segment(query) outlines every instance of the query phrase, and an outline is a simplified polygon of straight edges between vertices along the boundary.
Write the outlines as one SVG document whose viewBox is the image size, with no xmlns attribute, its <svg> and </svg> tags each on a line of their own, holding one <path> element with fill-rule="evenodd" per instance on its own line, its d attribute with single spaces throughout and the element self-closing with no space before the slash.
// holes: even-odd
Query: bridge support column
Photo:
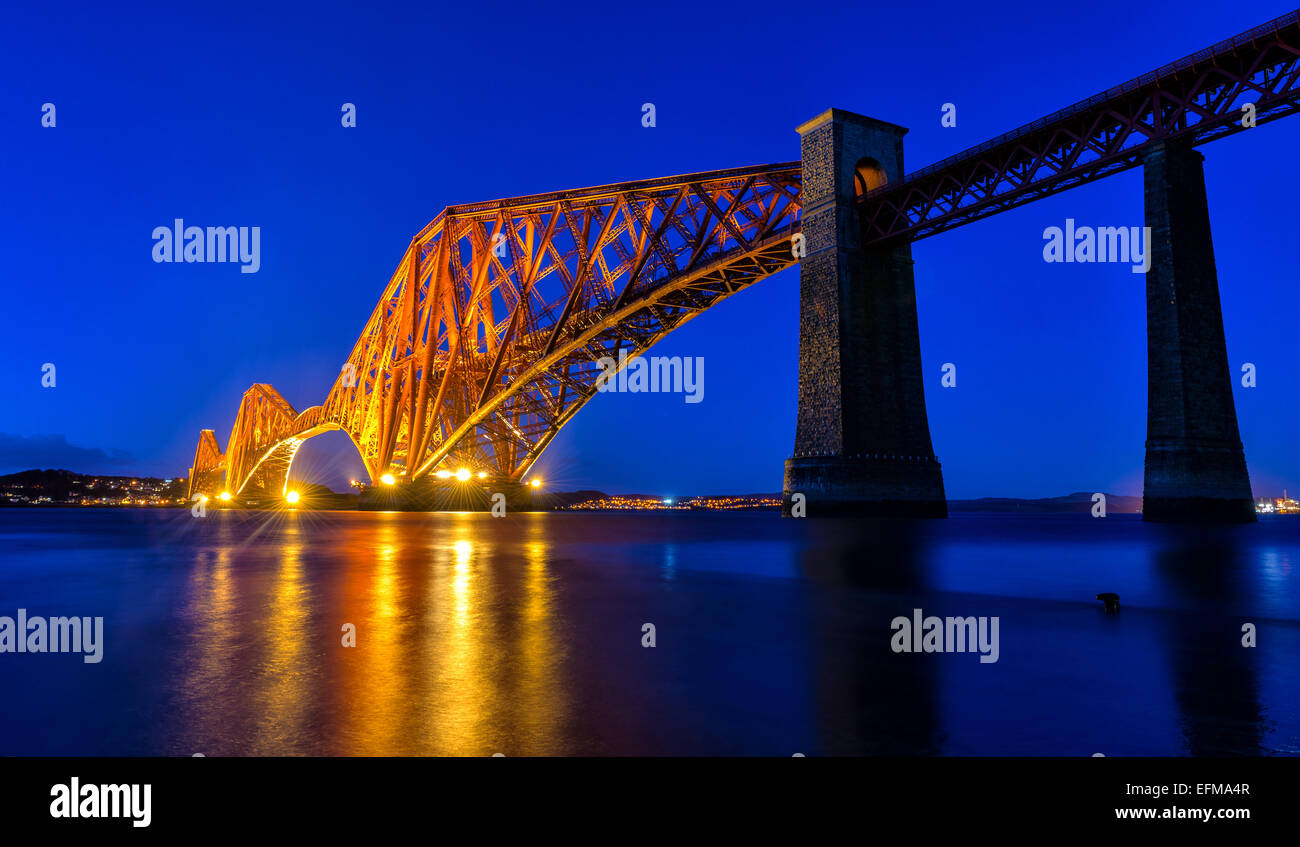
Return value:
<svg viewBox="0 0 1300 847">
<path fill-rule="evenodd" d="M 856 194 L 903 175 L 902 138 L 907 129 L 833 108 L 799 127 L 802 158 L 802 230 L 806 252 L 800 263 L 800 336 L 799 397 L 794 454 L 785 464 L 783 511 L 789 515 L 798 495 L 802 495 L 807 516 L 831 515 L 945 517 L 947 509 L 940 465 L 933 453 L 924 399 L 914 285 L 910 244 L 864 250 L 856 206 Z"/>
<path fill-rule="evenodd" d="M 1146 445 L 1143 516 L 1148 521 L 1249 522 L 1256 518 L 1236 415 L 1225 340 L 1201 154 L 1189 147 L 1171 143 L 1153 149 L 1144 158 L 1144 189 L 1146 224 L 1151 228 L 1151 263 L 1146 275 L 1148 345 L 1148 425 Z"/>
</svg>

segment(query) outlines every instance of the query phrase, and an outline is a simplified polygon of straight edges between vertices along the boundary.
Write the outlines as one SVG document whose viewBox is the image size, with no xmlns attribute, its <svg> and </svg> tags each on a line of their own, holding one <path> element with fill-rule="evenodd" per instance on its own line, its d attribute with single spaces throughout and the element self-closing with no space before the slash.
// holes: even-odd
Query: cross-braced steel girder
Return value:
<svg viewBox="0 0 1300 847">
<path fill-rule="evenodd" d="M 324 415 L 353 435 L 373 479 L 388 470 L 417 479 L 444 463 L 487 470 L 499 478 L 518 481 L 564 423 L 592 396 L 601 358 L 624 350 L 633 357 L 703 309 L 796 260 L 790 242 L 799 222 L 797 163 L 643 181 L 448 208 L 413 240 L 324 405 Z"/>
<path fill-rule="evenodd" d="M 1157 144 L 1176 139 L 1195 146 L 1245 130 L 1243 106 L 1253 103 L 1256 126 L 1300 111 L 1300 9 L 922 169 L 867 193 L 860 201 L 864 241 L 878 243 L 899 240 L 914 241 L 1139 165 L 1145 153 Z"/>
<path fill-rule="evenodd" d="M 224 472 L 224 457 L 220 450 L 213 430 L 205 429 L 201 431 L 195 455 L 188 479 L 187 500 L 200 492 L 212 492 L 220 489 L 223 481 L 222 476 Z"/>
<path fill-rule="evenodd" d="M 203 430 L 190 476 L 189 497 L 201 492 L 210 495 L 225 491 L 235 496 L 259 490 L 283 495 L 294 455 L 307 438 L 338 427 L 320 419 L 320 407 L 313 407 L 300 414 L 269 384 L 255 384 L 243 395 L 226 453 L 220 453 L 213 430 Z"/>
<path fill-rule="evenodd" d="M 284 482 L 293 453 L 305 438 L 331 428 L 345 430 L 358 447 L 373 482 L 386 472 L 416 480 L 444 464 L 490 472 L 494 478 L 517 482 L 573 414 L 594 394 L 602 357 L 637 356 L 669 332 L 712 305 L 796 261 L 792 240 L 799 222 L 799 164 L 791 163 L 686 175 L 447 208 L 412 240 L 324 403 L 299 415 L 270 385 L 256 385 L 244 395 L 225 459 L 227 489 L 237 494 L 252 481 L 265 487 Z"/>
</svg>

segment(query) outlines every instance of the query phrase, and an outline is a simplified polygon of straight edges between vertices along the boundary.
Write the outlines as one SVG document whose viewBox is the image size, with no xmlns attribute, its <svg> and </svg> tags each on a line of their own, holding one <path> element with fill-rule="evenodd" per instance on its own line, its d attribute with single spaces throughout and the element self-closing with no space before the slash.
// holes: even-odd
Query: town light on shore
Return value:
<svg viewBox="0 0 1300 847">
<path fill-rule="evenodd" d="M 443 469 L 435 472 L 435 477 L 439 479 L 446 479 L 452 476 L 452 473 L 447 470 Z"/>
<path fill-rule="evenodd" d="M 381 476 L 380 481 L 385 485 L 395 485 L 395 479 L 393 475 L 386 473 Z"/>
<path fill-rule="evenodd" d="M 289 491 L 286 495 L 286 499 L 288 503 L 293 504 L 298 502 L 300 498 L 299 493 L 295 491 Z"/>
</svg>

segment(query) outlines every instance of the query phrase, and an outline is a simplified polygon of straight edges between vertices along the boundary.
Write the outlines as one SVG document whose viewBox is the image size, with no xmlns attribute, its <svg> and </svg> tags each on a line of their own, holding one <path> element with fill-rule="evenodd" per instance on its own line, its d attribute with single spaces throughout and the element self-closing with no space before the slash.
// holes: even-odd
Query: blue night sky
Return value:
<svg viewBox="0 0 1300 847">
<path fill-rule="evenodd" d="M 223 449 L 243 390 L 268 381 L 300 410 L 321 401 L 411 237 L 447 204 L 798 158 L 797 125 L 832 105 L 907 126 L 906 163 L 911 171 L 1282 14 L 1286 6 L 1264 1 L 1063 4 L 916 4 L 712 2 L 558 4 L 313 4 L 308 11 L 229 3 L 203 8 L 173 2 L 129 11 L 112 4 L 42 4 L 5 10 L 0 45 L 0 280 L 3 287 L 0 428 L 0 473 L 36 466 L 170 476 L 186 473 L 201 427 L 216 428 Z M 918 243 L 914 252 L 927 406 L 949 497 L 1051 496 L 1078 490 L 1141 493 L 1146 408 L 1144 278 L 1124 265 L 1047 265 L 1041 258 L 1045 226 L 1142 224 L 1141 170 L 1132 171 Z M 555 487 L 666 494 L 777 491 L 794 436 L 799 275 L 792 269 L 768 279 L 691 322 L 656 348 L 655 354 L 705 357 L 705 401 L 694 405 L 673 394 L 599 394 L 558 438 L 536 468 Z M 1283 120 L 1203 147 L 1230 362 L 1257 364 L 1259 387 L 1234 389 L 1255 494 L 1300 490 L 1294 320 L 1300 300 L 1294 251 L 1300 121 Z M 179 216 L 194 224 L 261 226 L 261 272 L 244 275 L 235 264 L 154 264 L 151 231 Z M 304 446 L 294 473 L 341 488 L 362 466 L 345 435 L 333 432 Z M 358 128 L 340 127 L 342 103 L 356 103 Z M 42 363 L 57 364 L 57 388 L 40 387 Z M 941 366 L 957 364 L 957 388 L 940 388 Z M 40 127 L 42 103 L 57 105 L 57 128 Z M 942 103 L 957 104 L 957 127 L 940 127 Z M 641 127 L 641 103 L 656 104 L 658 127 Z"/>
</svg>

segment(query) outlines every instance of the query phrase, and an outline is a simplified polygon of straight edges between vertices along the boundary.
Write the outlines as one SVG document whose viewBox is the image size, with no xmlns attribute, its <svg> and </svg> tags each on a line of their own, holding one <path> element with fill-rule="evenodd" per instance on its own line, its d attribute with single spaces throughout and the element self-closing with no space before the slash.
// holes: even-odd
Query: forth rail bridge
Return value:
<svg viewBox="0 0 1300 847">
<path fill-rule="evenodd" d="M 688 320 L 772 273 L 800 265 L 800 358 L 795 445 L 783 477 L 786 508 L 802 493 L 807 514 L 946 516 L 941 466 L 934 455 L 925 406 L 910 243 L 1139 165 L 1144 169 L 1145 223 L 1152 229 L 1152 262 L 1147 272 L 1148 406 L 1143 512 L 1147 520 L 1254 521 L 1254 507 L 1232 393 L 1199 145 L 1293 114 L 1300 99 L 1300 9 L 922 169 L 903 175 L 903 127 L 832 108 L 799 127 L 802 161 L 676 176 L 448 207 L 413 238 L 323 403 L 298 413 L 270 384 L 255 384 L 244 395 L 224 454 L 212 430 L 202 430 L 190 475 L 190 496 L 284 491 L 295 453 L 308 438 L 334 429 L 349 434 L 373 482 L 407 486 L 466 467 L 506 485 L 518 485 L 556 434 L 595 393 L 601 357 L 632 359 Z"/>
</svg>

